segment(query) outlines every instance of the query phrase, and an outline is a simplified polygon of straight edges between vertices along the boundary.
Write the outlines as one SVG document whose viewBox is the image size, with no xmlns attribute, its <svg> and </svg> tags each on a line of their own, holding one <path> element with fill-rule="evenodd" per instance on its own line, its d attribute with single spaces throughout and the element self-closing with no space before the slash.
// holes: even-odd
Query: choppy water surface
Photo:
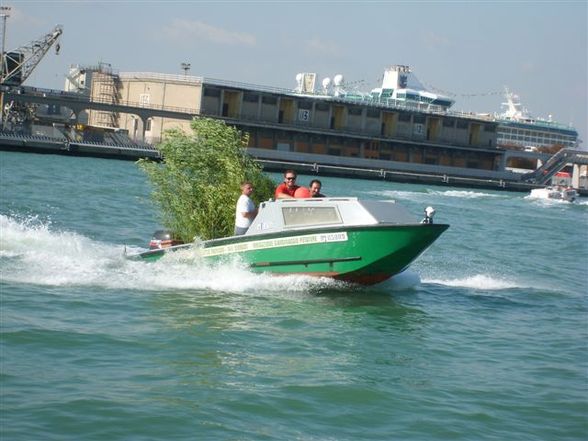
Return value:
<svg viewBox="0 0 588 441">
<path fill-rule="evenodd" d="M 519 193 L 323 178 L 325 194 L 395 199 L 420 216 L 425 205 L 434 205 L 438 221 L 452 226 L 406 273 L 375 287 L 360 288 L 321 279 L 254 275 L 236 265 L 213 266 L 170 259 L 151 264 L 124 260 L 123 251 L 143 248 L 158 225 L 145 178 L 131 162 L 0 152 L 0 212 L 1 390 L 0 439 L 13 440 L 165 440 L 170 439 L 251 440 L 446 440 L 582 440 L 588 438 L 588 275 L 588 200 L 574 204 L 533 200 Z"/>
</svg>

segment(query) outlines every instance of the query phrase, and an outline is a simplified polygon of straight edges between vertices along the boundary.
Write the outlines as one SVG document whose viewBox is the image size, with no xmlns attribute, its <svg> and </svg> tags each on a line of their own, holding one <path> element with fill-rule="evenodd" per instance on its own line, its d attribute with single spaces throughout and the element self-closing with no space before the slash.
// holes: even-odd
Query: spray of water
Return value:
<svg viewBox="0 0 588 441">
<path fill-rule="evenodd" d="M 259 274 L 248 271 L 240 261 L 236 260 L 214 263 L 200 259 L 189 253 L 172 253 L 155 262 L 132 261 L 125 257 L 125 251 L 132 253 L 140 249 L 125 249 L 125 245 L 114 245 L 96 241 L 73 232 L 53 231 L 49 222 L 44 223 L 35 218 L 17 219 L 0 214 L 0 278 L 6 281 L 47 286 L 83 286 L 102 287 L 106 289 L 168 290 L 203 289 L 226 292 L 253 293 L 261 291 L 292 292 L 313 292 L 327 290 L 357 290 L 361 288 L 330 279 L 305 276 L 272 276 L 268 274 Z M 386 291 L 407 289 L 419 283 L 418 275 L 406 273 L 385 283 Z"/>
<path fill-rule="evenodd" d="M 466 199 L 496 198 L 507 197 L 503 195 L 469 190 L 446 190 L 442 191 L 430 190 L 426 192 L 407 191 L 387 190 L 382 191 L 370 192 L 371 194 L 386 198 L 404 200 L 409 200 L 430 201 L 431 196 Z"/>
<path fill-rule="evenodd" d="M 524 288 L 520 284 L 514 281 L 493 277 L 486 275 L 476 274 L 478 275 L 468 276 L 460 278 L 437 278 L 427 279 L 422 282 L 443 285 L 453 287 L 465 288 L 483 290 L 503 290 L 517 288 Z"/>
</svg>

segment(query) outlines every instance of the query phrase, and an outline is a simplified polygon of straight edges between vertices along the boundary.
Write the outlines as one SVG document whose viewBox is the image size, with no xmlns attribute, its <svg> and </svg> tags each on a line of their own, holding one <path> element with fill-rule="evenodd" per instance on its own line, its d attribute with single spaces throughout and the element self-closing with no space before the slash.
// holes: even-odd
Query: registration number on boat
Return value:
<svg viewBox="0 0 588 441">
<path fill-rule="evenodd" d="M 305 245 L 317 243 L 338 242 L 347 241 L 348 237 L 346 232 L 338 232 L 336 233 L 330 233 L 307 235 L 283 238 L 261 240 L 215 247 L 205 248 L 200 250 L 201 255 L 208 256 L 227 254 L 237 252 L 291 246 Z"/>
</svg>

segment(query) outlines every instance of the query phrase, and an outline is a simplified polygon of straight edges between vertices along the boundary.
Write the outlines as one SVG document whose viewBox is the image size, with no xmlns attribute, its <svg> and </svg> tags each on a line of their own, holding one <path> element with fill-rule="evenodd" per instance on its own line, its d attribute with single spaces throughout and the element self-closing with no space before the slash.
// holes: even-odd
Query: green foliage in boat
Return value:
<svg viewBox="0 0 588 441">
<path fill-rule="evenodd" d="M 174 237 L 185 242 L 190 242 L 196 237 L 204 240 L 233 235 L 236 201 L 241 193 L 240 185 L 243 180 L 251 181 L 254 187 L 252 198 L 257 204 L 272 197 L 275 185 L 269 176 L 264 174 L 261 167 L 244 149 L 248 144 L 249 136 L 238 131 L 235 127 L 226 125 L 223 121 L 207 118 L 195 118 L 191 124 L 192 132 L 188 134 L 178 129 L 166 131 L 162 142 L 158 147 L 164 159 L 160 162 L 144 159 L 138 161 L 139 167 L 146 172 L 153 187 L 152 197 L 160 210 L 160 220 L 165 227 L 174 232 Z"/>
</svg>

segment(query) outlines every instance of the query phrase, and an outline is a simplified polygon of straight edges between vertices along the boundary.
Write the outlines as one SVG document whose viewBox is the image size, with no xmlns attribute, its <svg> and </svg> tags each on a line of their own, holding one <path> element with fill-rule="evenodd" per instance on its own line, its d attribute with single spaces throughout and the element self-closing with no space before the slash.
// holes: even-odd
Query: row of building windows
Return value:
<svg viewBox="0 0 588 441">
<path fill-rule="evenodd" d="M 296 101 L 297 108 L 304 110 L 312 110 L 314 105 L 314 111 L 328 112 L 331 107 L 329 103 L 302 99 Z M 415 124 L 426 124 L 426 116 L 421 114 L 413 114 L 406 112 L 400 112 L 398 115 L 398 122 L 412 122 Z M 460 129 L 469 129 L 469 120 L 450 118 L 442 118 L 442 126 Z M 205 87 L 203 93 L 207 97 L 215 97 L 220 98 L 221 94 L 221 89 L 210 87 Z M 243 102 L 258 102 L 260 94 L 251 92 L 243 92 Z M 275 95 L 261 95 L 262 104 L 269 105 L 277 105 L 278 99 Z M 366 111 L 366 118 L 371 118 L 376 119 L 381 117 L 381 109 L 368 108 Z M 357 116 L 361 116 L 364 108 L 349 106 L 347 110 L 348 115 Z M 491 124 L 484 124 L 484 132 L 494 132 L 496 126 Z"/>
</svg>

